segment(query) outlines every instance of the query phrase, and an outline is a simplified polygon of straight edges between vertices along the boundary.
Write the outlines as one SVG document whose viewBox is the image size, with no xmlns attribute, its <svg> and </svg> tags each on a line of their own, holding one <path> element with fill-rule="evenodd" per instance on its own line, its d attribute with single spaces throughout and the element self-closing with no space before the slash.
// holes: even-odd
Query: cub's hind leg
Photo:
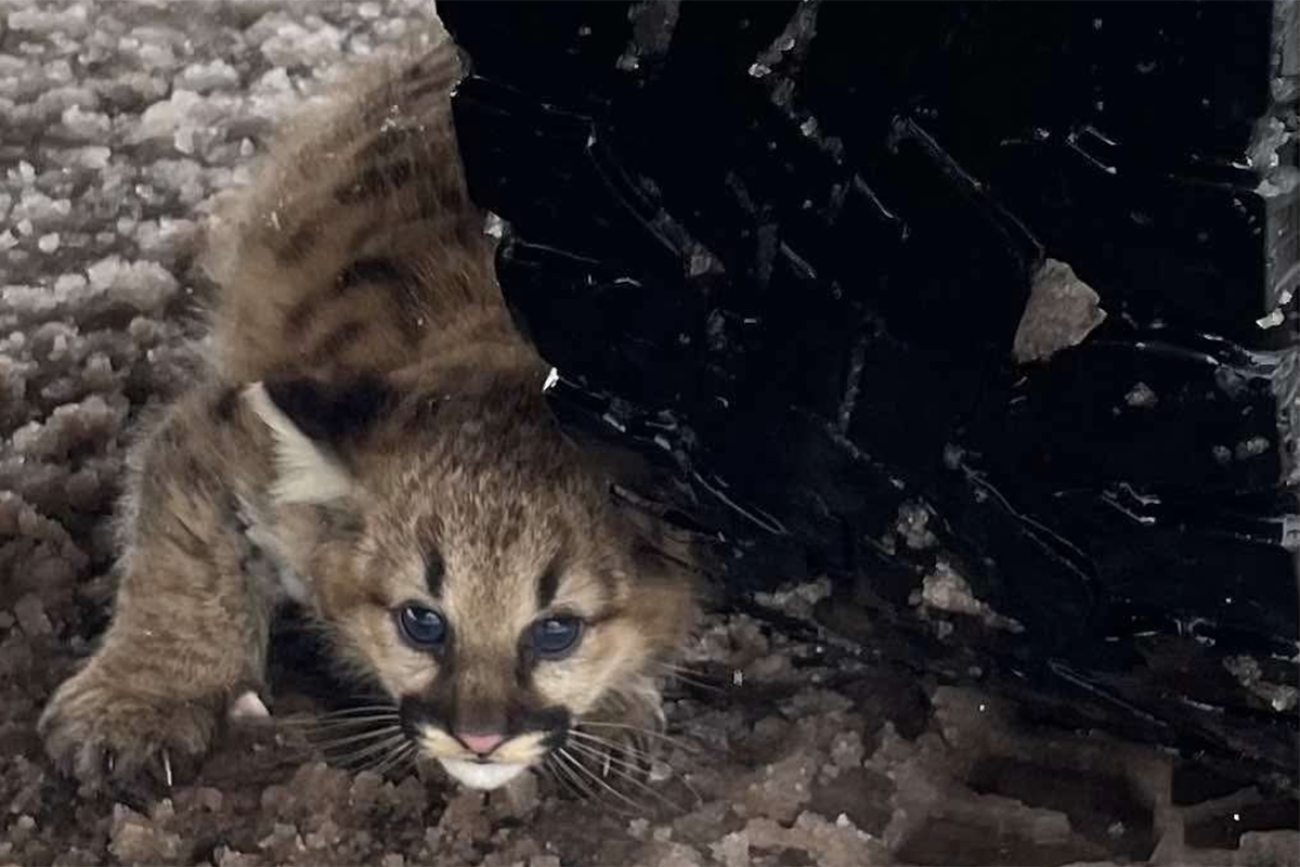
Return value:
<svg viewBox="0 0 1300 867">
<path fill-rule="evenodd" d="M 40 718 L 39 730 L 48 752 L 60 767 L 93 786 L 111 779 L 124 781 L 148 771 L 161 780 L 172 776 L 172 767 L 193 764 L 210 748 L 232 699 L 262 682 L 269 624 L 275 602 L 273 589 L 244 569 L 249 550 L 236 506 L 241 465 L 256 451 L 248 447 L 233 394 L 201 389 L 176 406 L 145 443 L 126 514 L 128 536 L 112 621 L 97 651 L 80 670 L 57 689 Z"/>
</svg>

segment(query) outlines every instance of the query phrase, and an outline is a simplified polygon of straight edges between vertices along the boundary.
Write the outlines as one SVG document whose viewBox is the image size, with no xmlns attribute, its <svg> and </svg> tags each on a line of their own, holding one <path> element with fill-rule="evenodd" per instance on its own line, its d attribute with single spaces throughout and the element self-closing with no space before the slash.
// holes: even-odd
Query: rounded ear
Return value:
<svg viewBox="0 0 1300 867">
<path fill-rule="evenodd" d="M 277 477 L 271 489 L 274 497 L 284 503 L 325 503 L 347 496 L 353 489 L 354 479 L 341 455 L 396 404 L 396 395 L 386 383 L 374 377 L 365 377 L 342 384 L 323 383 L 309 379 L 271 380 L 254 383 L 244 391 L 244 398 L 252 410 L 270 429 L 274 437 Z"/>
</svg>

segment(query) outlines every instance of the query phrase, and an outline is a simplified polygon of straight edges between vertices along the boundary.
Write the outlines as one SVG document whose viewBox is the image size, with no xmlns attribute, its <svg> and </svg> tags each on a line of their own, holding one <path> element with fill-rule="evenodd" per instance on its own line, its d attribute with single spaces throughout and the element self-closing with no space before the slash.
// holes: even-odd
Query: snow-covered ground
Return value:
<svg viewBox="0 0 1300 867">
<path fill-rule="evenodd" d="M 195 312 L 212 287 L 193 264 L 215 196 L 243 182 L 273 120 L 332 81 L 350 55 L 385 50 L 431 19 L 431 0 L 0 0 L 0 864 L 141 862 L 240 864 L 302 863 L 675 864 L 1057 863 L 1147 857 L 1159 839 L 1180 858 L 1184 813 L 1167 803 L 1169 758 L 1085 735 L 1025 733 L 997 698 L 938 686 L 910 669 L 829 640 L 810 617 L 826 586 L 815 582 L 759 601 L 782 611 L 784 627 L 742 614 L 711 619 L 696 649 L 698 668 L 669 705 L 672 733 L 649 783 L 578 780 L 587 797 L 565 799 L 553 780 L 492 799 L 447 789 L 439 781 L 349 773 L 320 763 L 293 727 L 237 733 L 192 784 L 180 784 L 165 798 L 84 796 L 49 770 L 32 727 L 41 706 L 104 625 L 112 558 L 108 521 L 134 417 L 185 386 L 200 330 Z M 1195 855 L 1228 863 L 1284 863 L 1297 839 L 1284 833 L 1243 836 L 1240 850 Z M 282 676 L 275 716 L 300 715 L 312 705 Z M 1060 796 L 1058 779 L 1073 780 L 1079 797 Z M 1218 811 L 1250 807 L 1248 794 Z"/>
</svg>

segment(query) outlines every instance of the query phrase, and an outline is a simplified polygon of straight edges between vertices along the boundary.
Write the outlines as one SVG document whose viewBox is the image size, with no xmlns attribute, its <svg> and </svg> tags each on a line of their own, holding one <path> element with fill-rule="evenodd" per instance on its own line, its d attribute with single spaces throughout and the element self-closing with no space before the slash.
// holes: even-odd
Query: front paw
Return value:
<svg viewBox="0 0 1300 867">
<path fill-rule="evenodd" d="M 220 702 L 181 699 L 168 695 L 167 684 L 155 688 L 109 675 L 93 662 L 58 688 L 39 718 L 38 731 L 51 758 L 61 770 L 96 788 L 107 782 L 125 782 L 147 774 L 170 785 L 175 771 L 192 769 L 209 748 L 218 728 Z"/>
</svg>

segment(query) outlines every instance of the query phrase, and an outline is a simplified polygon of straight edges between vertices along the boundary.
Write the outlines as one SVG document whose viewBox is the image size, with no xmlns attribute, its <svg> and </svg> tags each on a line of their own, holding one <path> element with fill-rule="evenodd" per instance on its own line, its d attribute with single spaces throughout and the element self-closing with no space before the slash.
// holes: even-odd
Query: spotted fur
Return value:
<svg viewBox="0 0 1300 867">
<path fill-rule="evenodd" d="M 611 477 L 564 435 L 547 409 L 542 388 L 550 369 L 515 329 L 496 284 L 484 220 L 467 195 L 447 99 L 461 69 L 452 45 L 442 37 L 401 63 L 381 62 L 358 70 L 346 87 L 285 125 L 248 186 L 224 204 L 211 224 L 205 262 L 222 287 L 213 312 L 212 364 L 202 380 L 149 428 L 133 460 L 129 494 L 122 506 L 121 582 L 111 625 L 91 660 L 57 690 L 39 721 L 47 749 L 61 765 L 89 782 L 131 777 L 165 759 L 202 757 L 223 725 L 226 711 L 260 707 L 263 682 L 268 625 L 276 606 L 291 597 L 316 618 L 346 671 L 382 689 L 412 748 L 471 786 L 491 787 L 540 762 L 585 720 L 647 731 L 659 723 L 658 666 L 672 657 L 690 628 L 696 606 L 689 580 L 652 551 L 646 532 L 610 502 Z M 579 617 L 586 626 L 575 652 L 563 659 L 540 659 L 527 640 L 534 622 L 555 615 Z M 398 630 L 397 612 L 412 602 L 442 614 L 450 637 L 437 652 L 415 647 Z M 470 752 L 460 734 L 487 731 L 505 738 L 485 759 Z"/>
</svg>

